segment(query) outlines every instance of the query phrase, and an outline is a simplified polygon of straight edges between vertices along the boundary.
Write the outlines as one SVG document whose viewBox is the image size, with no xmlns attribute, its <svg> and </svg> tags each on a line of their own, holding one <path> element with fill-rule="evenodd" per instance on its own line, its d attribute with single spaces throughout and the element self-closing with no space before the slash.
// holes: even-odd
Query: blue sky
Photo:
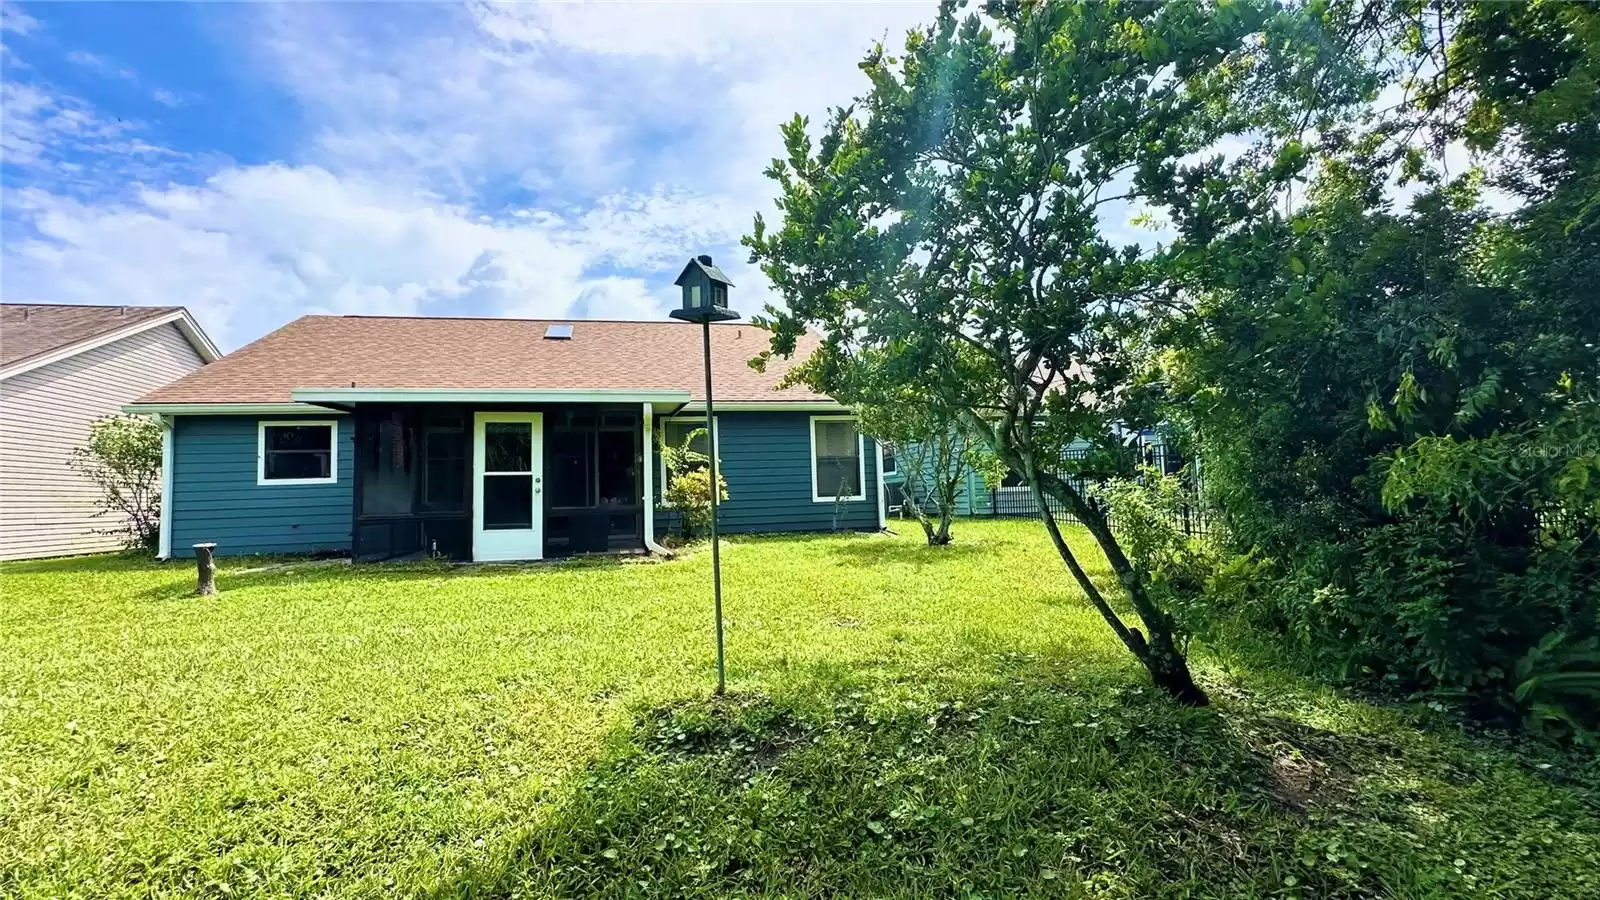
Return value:
<svg viewBox="0 0 1600 900">
<path fill-rule="evenodd" d="M 780 148 L 777 125 L 797 111 L 816 117 L 865 87 L 855 63 L 875 39 L 899 41 L 908 26 L 932 18 L 933 3 L 811 4 L 243 4 L 9 3 L 3 6 L 3 253 L 0 286 L 7 302 L 184 304 L 225 349 L 235 348 L 306 312 L 657 318 L 675 300 L 670 281 L 690 254 L 711 252 L 736 281 L 735 305 L 754 312 L 769 298 L 736 244 L 757 211 L 769 210 L 773 190 L 760 173 Z"/>
</svg>

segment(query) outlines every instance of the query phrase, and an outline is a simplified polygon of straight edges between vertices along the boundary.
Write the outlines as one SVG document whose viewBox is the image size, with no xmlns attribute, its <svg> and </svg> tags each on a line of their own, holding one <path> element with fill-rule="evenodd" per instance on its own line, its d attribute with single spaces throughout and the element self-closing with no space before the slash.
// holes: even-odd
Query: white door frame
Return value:
<svg viewBox="0 0 1600 900">
<path fill-rule="evenodd" d="M 474 419 L 473 442 L 473 560 L 478 561 L 538 560 L 543 558 L 543 495 L 542 414 L 522 412 L 476 412 Z M 504 529 L 484 530 L 484 498 L 488 483 L 503 477 L 514 477 L 518 475 L 531 475 L 532 504 L 531 527 L 524 529 Z M 485 436 L 487 423 L 528 423 L 531 427 L 531 452 L 529 472 L 493 474 L 485 472 Z"/>
</svg>

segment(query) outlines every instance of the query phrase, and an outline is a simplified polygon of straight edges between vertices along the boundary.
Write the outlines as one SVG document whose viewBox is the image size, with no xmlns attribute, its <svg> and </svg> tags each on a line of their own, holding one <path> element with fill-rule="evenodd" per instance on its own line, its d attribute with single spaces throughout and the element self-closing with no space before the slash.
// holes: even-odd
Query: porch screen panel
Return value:
<svg viewBox="0 0 1600 900">
<path fill-rule="evenodd" d="M 359 426 L 361 479 L 361 514 L 368 516 L 409 515 L 412 511 L 416 465 L 410 422 L 399 412 L 361 422 Z"/>
</svg>

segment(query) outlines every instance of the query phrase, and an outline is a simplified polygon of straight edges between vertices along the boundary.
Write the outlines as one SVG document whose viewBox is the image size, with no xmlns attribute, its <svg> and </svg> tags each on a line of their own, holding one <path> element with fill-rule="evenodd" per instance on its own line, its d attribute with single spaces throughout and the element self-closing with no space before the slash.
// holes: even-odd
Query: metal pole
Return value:
<svg viewBox="0 0 1600 900">
<path fill-rule="evenodd" d="M 716 695 L 725 694 L 725 669 L 724 636 L 720 572 L 720 557 L 718 527 L 719 482 L 718 478 L 717 437 L 713 398 L 710 338 L 710 320 L 703 321 L 703 340 L 709 455 L 710 492 L 711 498 L 710 533 L 712 549 L 717 675 Z"/>
</svg>

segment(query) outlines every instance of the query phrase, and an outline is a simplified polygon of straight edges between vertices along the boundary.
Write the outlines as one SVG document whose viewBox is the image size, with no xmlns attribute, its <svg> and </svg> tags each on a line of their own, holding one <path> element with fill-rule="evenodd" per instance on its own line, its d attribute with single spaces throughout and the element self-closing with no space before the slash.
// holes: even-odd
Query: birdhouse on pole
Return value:
<svg viewBox="0 0 1600 900">
<path fill-rule="evenodd" d="M 697 323 L 736 320 L 741 315 L 728 307 L 728 291 L 733 285 L 726 275 L 715 265 L 709 255 L 701 255 L 691 259 L 675 282 L 682 290 L 682 298 L 680 308 L 670 311 L 669 316 L 682 320 Z"/>
</svg>

